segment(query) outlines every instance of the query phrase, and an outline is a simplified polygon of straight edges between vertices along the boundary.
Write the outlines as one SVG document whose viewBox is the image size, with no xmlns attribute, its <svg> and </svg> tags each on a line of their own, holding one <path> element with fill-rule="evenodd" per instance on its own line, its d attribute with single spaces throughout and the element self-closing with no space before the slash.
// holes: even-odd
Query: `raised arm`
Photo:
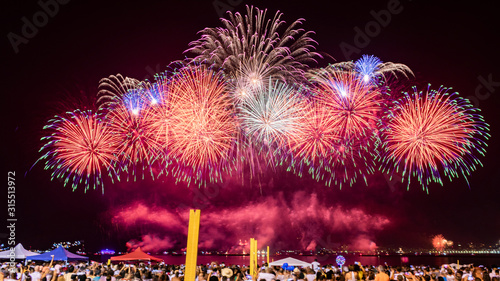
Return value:
<svg viewBox="0 0 500 281">
<path fill-rule="evenodd" d="M 40 279 L 42 279 L 49 273 L 47 272 L 51 270 L 50 269 L 52 266 L 54 259 L 54 255 L 51 255 L 52 258 L 50 263 L 48 267 L 48 270 L 43 270 L 42 268 L 42 273 Z"/>
</svg>

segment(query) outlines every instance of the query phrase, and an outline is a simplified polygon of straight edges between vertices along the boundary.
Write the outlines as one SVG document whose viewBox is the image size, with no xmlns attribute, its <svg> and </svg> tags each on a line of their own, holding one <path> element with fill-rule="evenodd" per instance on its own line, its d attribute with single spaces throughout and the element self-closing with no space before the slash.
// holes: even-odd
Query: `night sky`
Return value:
<svg viewBox="0 0 500 281">
<path fill-rule="evenodd" d="M 280 217 L 265 218 L 271 214 L 257 212 L 272 207 L 289 210 L 290 214 L 282 224 L 297 223 L 288 230 L 274 233 L 269 241 L 282 248 L 292 247 L 292 242 L 278 244 L 276 237 L 284 241 L 301 237 L 298 249 L 312 245 L 307 241 L 316 239 L 318 245 L 332 233 L 335 246 L 342 244 L 356 245 L 358 240 L 373 242 L 380 246 L 431 247 L 431 237 L 440 233 L 457 244 L 469 242 L 495 244 L 500 238 L 500 192 L 499 143 L 500 119 L 499 24 L 497 8 L 492 4 L 450 1 L 428 2 L 402 0 L 386 26 L 381 28 L 359 52 L 346 57 L 339 46 L 344 42 L 354 46 L 355 27 L 362 29 L 374 19 L 372 14 L 388 7 L 393 1 L 147 1 L 138 2 L 116 1 L 86 1 L 72 0 L 59 5 L 59 9 L 33 36 L 14 48 L 9 41 L 9 32 L 22 36 L 23 16 L 32 22 L 34 14 L 43 9 L 36 1 L 9 1 L 3 3 L 2 12 L 3 123 L 2 168 L 4 175 L 9 171 L 16 171 L 16 240 L 28 247 L 47 249 L 52 242 L 83 240 L 90 251 L 105 248 L 124 249 L 127 241 L 144 241 L 154 236 L 160 241 L 151 243 L 181 250 L 185 238 L 183 224 L 137 217 L 132 222 L 122 219 L 142 208 L 145 214 L 158 212 L 165 219 L 185 219 L 187 207 L 199 207 L 211 225 L 204 228 L 220 240 L 206 241 L 206 248 L 230 248 L 240 239 L 249 239 L 251 234 L 264 235 L 256 220 L 272 226 Z M 470 188 L 465 179 L 444 180 L 444 186 L 432 183 L 428 194 L 416 185 L 409 188 L 399 183 L 390 184 L 381 174 L 371 176 L 368 187 L 362 183 L 340 189 L 283 172 L 265 174 L 258 184 L 242 186 L 233 182 L 214 187 L 216 194 L 195 190 L 182 184 L 174 185 L 170 180 L 106 183 L 104 194 L 99 190 L 91 190 L 84 194 L 82 187 L 74 192 L 59 181 L 50 181 L 50 171 L 45 171 L 41 162 L 33 166 L 38 158 L 44 124 L 53 116 L 76 108 L 91 108 L 100 79 L 118 73 L 139 79 L 151 78 L 155 72 L 163 71 L 170 62 L 184 58 L 188 43 L 199 38 L 197 32 L 205 27 L 220 26 L 219 17 L 220 9 L 245 12 L 245 4 L 268 9 L 268 16 L 273 16 L 277 9 L 284 13 L 282 19 L 289 23 L 299 18 L 305 18 L 304 28 L 315 32 L 312 38 L 318 42 L 317 51 L 334 57 L 320 60 L 317 66 L 358 58 L 363 54 L 374 54 L 384 61 L 404 63 L 414 71 L 416 77 L 404 83 L 409 88 L 415 84 L 423 91 L 430 82 L 435 89 L 444 84 L 466 97 L 471 96 L 475 105 L 480 108 L 491 129 L 486 156 L 479 159 L 485 164 L 469 177 Z M 313 212 L 329 212 L 343 216 L 345 225 L 336 227 L 322 226 L 325 221 L 314 219 Z M 192 202 L 201 192 L 204 196 L 201 204 Z M 225 217 L 223 226 L 217 227 L 217 216 Z M 1 240 L 5 244 L 7 230 L 3 228 Z M 488 86 L 482 86 L 482 80 L 494 81 Z M 356 222 L 356 214 L 361 214 L 361 222 Z M 302 228 L 315 233 L 303 233 Z M 476 87 L 482 87 L 477 96 Z"/>
</svg>

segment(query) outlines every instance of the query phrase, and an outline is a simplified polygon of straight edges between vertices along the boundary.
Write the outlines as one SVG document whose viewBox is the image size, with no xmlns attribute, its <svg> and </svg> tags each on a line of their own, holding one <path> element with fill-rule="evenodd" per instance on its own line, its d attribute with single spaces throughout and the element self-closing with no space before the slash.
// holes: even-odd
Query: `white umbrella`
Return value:
<svg viewBox="0 0 500 281">
<path fill-rule="evenodd" d="M 23 247 L 21 243 L 20 243 L 15 246 L 14 251 L 8 250 L 0 252 L 0 259 L 10 259 L 12 256 L 16 259 L 25 259 L 25 258 L 30 256 L 39 255 L 39 253 L 32 252 L 27 250 Z"/>
<path fill-rule="evenodd" d="M 286 258 L 272 262 L 268 265 L 273 266 L 281 266 L 285 263 L 286 263 L 290 266 L 310 267 L 312 267 L 312 264 L 304 261 L 299 260 L 294 258 L 289 257 L 287 258 Z"/>
</svg>

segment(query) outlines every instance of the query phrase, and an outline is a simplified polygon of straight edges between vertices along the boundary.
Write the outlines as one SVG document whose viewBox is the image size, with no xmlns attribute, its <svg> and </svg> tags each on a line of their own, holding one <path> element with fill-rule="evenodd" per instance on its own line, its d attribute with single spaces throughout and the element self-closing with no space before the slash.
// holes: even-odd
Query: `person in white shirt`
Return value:
<svg viewBox="0 0 500 281">
<path fill-rule="evenodd" d="M 468 269 L 464 270 L 464 272 L 462 276 L 462 281 L 468 281 L 469 277 L 472 277 L 470 270 L 466 270 Z"/>
<path fill-rule="evenodd" d="M 445 276 L 447 281 L 453 281 L 457 280 L 455 278 L 455 274 L 451 268 L 448 268 Z"/>
<path fill-rule="evenodd" d="M 489 274 L 491 279 L 493 279 L 495 277 L 500 277 L 499 274 L 499 273 L 498 269 L 492 269 L 490 273 Z"/>
<path fill-rule="evenodd" d="M 316 258 L 311 264 L 312 265 L 312 269 L 316 272 L 317 272 L 320 266 L 320 264 L 317 260 Z"/>
<path fill-rule="evenodd" d="M 59 263 L 55 265 L 54 268 L 54 269 L 56 273 L 60 273 L 60 268 L 62 267 L 61 264 L 60 265 Z"/>
<path fill-rule="evenodd" d="M 41 277 L 41 273 L 37 270 L 39 270 L 39 268 L 37 268 L 32 272 L 30 273 L 31 279 L 33 281 L 39 281 Z"/>
</svg>

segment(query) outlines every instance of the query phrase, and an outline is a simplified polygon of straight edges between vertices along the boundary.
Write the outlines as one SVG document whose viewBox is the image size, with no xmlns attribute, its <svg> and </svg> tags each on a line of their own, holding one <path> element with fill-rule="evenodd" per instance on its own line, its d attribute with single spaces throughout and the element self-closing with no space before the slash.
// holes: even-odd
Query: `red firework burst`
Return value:
<svg viewBox="0 0 500 281">
<path fill-rule="evenodd" d="M 311 79 L 315 84 L 312 89 L 313 100 L 322 111 L 315 110 L 317 117 L 309 119 L 308 123 L 315 119 L 321 122 L 315 125 L 322 124 L 323 128 L 328 130 L 331 147 L 327 158 L 322 159 L 323 155 L 316 155 L 329 165 L 322 165 L 325 169 L 319 169 L 313 177 L 319 180 L 325 177 L 320 170 L 322 170 L 330 174 L 327 178 L 326 184 L 333 182 L 337 185 L 347 182 L 351 185 L 355 182 L 358 176 L 362 176 L 366 182 L 365 173 L 374 173 L 375 165 L 374 156 L 376 152 L 376 145 L 379 131 L 377 126 L 381 113 L 381 107 L 383 100 L 382 95 L 374 85 L 363 82 L 356 73 L 346 72 L 324 71 L 311 75 Z M 305 131 L 310 137 L 314 137 L 314 130 L 309 132 Z"/>
<path fill-rule="evenodd" d="M 488 129 L 481 116 L 474 113 L 475 109 L 470 105 L 469 101 L 461 98 L 456 94 L 449 95 L 445 87 L 438 90 L 429 90 L 425 93 L 419 92 L 414 89 L 414 94 L 406 94 L 404 98 L 396 103 L 387 119 L 387 126 L 384 130 L 384 141 L 385 153 L 383 158 L 386 171 L 394 171 L 402 166 L 403 176 L 407 178 L 409 186 L 411 176 L 415 176 L 423 187 L 427 190 L 427 185 L 432 181 L 442 184 L 439 170 L 443 169 L 445 175 L 450 178 L 457 177 L 459 173 L 465 176 L 475 169 L 475 164 L 481 162 L 475 157 L 474 152 L 484 153 L 484 139 L 489 138 Z"/>
<path fill-rule="evenodd" d="M 48 125 L 43 128 L 53 132 L 47 137 L 42 138 L 46 143 L 41 150 L 46 151 L 40 160 L 46 160 L 46 167 L 54 170 L 52 177 L 59 178 L 64 178 L 65 186 L 71 180 L 72 188 L 76 189 L 79 184 L 83 184 L 86 190 L 92 185 L 94 189 L 103 184 L 101 177 L 103 171 L 109 171 L 113 177 L 114 172 L 112 163 L 116 161 L 115 153 L 118 143 L 118 139 L 105 125 L 98 116 L 90 111 L 82 112 L 77 110 L 64 117 L 59 116 L 49 121 Z"/>
<path fill-rule="evenodd" d="M 169 92 L 171 111 L 171 119 L 168 140 L 169 154 L 183 166 L 180 170 L 188 181 L 193 180 L 198 181 L 207 175 L 212 180 L 220 176 L 220 170 L 227 158 L 236 133 L 236 128 L 225 86 L 219 73 L 200 67 L 185 67 L 173 76 Z"/>
</svg>

